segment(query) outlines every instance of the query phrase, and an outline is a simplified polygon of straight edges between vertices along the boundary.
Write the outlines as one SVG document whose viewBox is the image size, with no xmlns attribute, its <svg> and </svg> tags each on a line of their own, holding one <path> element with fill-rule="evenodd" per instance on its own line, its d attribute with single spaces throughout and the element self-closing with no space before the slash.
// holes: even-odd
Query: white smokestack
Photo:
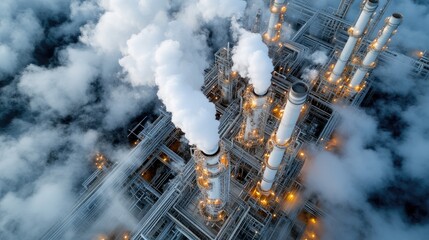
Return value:
<svg viewBox="0 0 429 240">
<path fill-rule="evenodd" d="M 288 95 L 288 99 L 284 109 L 283 115 L 275 136 L 274 141 L 274 146 L 272 151 L 268 159 L 267 165 L 264 171 L 263 176 L 260 187 L 262 191 L 266 192 L 270 190 L 274 181 L 276 175 L 279 167 L 283 158 L 286 147 L 291 137 L 297 121 L 300 115 L 301 109 L 305 102 L 308 94 L 308 89 L 307 85 L 302 82 L 298 82 L 293 84 L 290 90 Z"/>
<path fill-rule="evenodd" d="M 386 24 L 380 32 L 378 37 L 372 42 L 368 48 L 368 52 L 363 60 L 361 65 L 355 73 L 349 85 L 351 87 L 354 89 L 361 84 L 362 81 L 369 70 L 374 67 L 377 59 L 381 51 L 386 49 L 391 37 L 395 32 L 398 27 L 402 21 L 402 15 L 398 13 L 394 13 L 394 14 L 386 19 Z"/>
<path fill-rule="evenodd" d="M 272 62 L 268 55 L 268 47 L 263 43 L 259 34 L 249 32 L 239 27 L 237 22 L 233 22 L 232 25 L 233 31 L 238 33 L 239 39 L 238 44 L 234 47 L 232 56 L 233 64 L 232 70 L 238 72 L 243 77 L 249 77 L 249 83 L 253 85 L 255 93 L 261 96 L 266 94 L 271 83 L 271 73 L 274 69 Z"/>
<path fill-rule="evenodd" d="M 246 141 L 250 140 L 250 137 L 253 133 L 253 131 L 260 131 L 260 125 L 262 120 L 263 122 L 263 115 L 266 108 L 264 106 L 267 102 L 268 94 L 263 95 L 259 95 L 255 93 L 257 92 L 252 92 L 252 95 L 250 106 L 251 104 L 252 112 L 246 119 L 246 123 L 244 133 L 244 140 Z M 258 134 L 263 136 L 263 133 Z"/>
<path fill-rule="evenodd" d="M 158 95 L 165 105 L 167 110 L 172 113 L 172 122 L 183 131 L 190 144 L 195 144 L 199 149 L 208 154 L 211 154 L 217 151 L 219 139 L 218 129 L 219 123 L 215 118 L 216 111 L 214 104 L 210 103 L 200 89 L 193 86 L 188 82 L 203 82 L 203 79 L 194 79 L 197 78 L 203 78 L 203 74 L 197 72 L 192 75 L 183 70 L 187 64 L 191 64 L 184 59 L 179 42 L 171 40 L 165 40 L 160 44 L 155 53 L 155 81 L 159 88 Z"/>
<path fill-rule="evenodd" d="M 197 183 L 202 193 L 202 197 L 199 204 L 199 208 L 205 218 L 210 221 L 217 221 L 222 220 L 225 215 L 224 212 L 224 207 L 227 202 L 229 195 L 229 165 L 227 155 L 223 146 L 218 146 L 215 152 L 208 153 L 198 150 L 194 151 L 194 158 L 196 165 Z"/>
<path fill-rule="evenodd" d="M 273 4 L 270 8 L 270 12 L 271 12 L 267 31 L 264 35 L 264 39 L 268 42 L 275 42 L 279 40 L 279 38 L 276 33 L 281 29 L 281 23 L 279 23 L 280 18 L 280 14 L 282 14 L 286 12 L 286 6 L 284 6 L 284 4 L 285 0 L 275 0 Z"/>
<path fill-rule="evenodd" d="M 212 200 L 221 199 L 221 182 L 219 178 L 219 176 L 217 176 L 221 169 L 217 166 L 219 165 L 220 152 L 219 145 L 216 151 L 212 153 L 208 153 L 204 152 L 203 153 L 206 157 L 206 162 L 208 167 L 207 168 L 208 172 L 210 173 L 211 177 L 207 177 L 212 187 L 211 188 L 207 190 L 208 199 Z"/>
<path fill-rule="evenodd" d="M 358 40 L 363 34 L 372 16 L 378 5 L 378 0 L 367 0 L 359 17 L 357 21 L 353 27 L 349 29 L 349 37 L 343 50 L 342 51 L 340 56 L 328 80 L 328 81 L 333 82 L 337 82 L 341 76 L 346 65 L 349 59 L 352 54 Z"/>
</svg>

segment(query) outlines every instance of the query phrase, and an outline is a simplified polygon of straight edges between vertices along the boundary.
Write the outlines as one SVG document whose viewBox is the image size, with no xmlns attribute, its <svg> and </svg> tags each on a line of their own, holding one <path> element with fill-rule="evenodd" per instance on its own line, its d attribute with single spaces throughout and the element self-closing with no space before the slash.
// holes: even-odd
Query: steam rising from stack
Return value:
<svg viewBox="0 0 429 240">
<path fill-rule="evenodd" d="M 214 105 L 210 103 L 203 93 L 198 89 L 192 88 L 187 82 L 191 78 L 202 78 L 202 75 L 195 74 L 191 75 L 186 75 L 179 63 L 192 64 L 186 62 L 183 58 L 183 54 L 179 42 L 171 40 L 167 40 L 162 42 L 156 51 L 155 56 L 156 67 L 155 70 L 155 79 L 156 83 L 159 87 L 158 95 L 165 105 L 168 111 L 172 112 L 172 122 L 184 131 L 187 138 L 191 144 L 195 144 L 198 148 L 208 154 L 214 153 L 218 148 L 219 137 L 218 130 L 219 123 L 215 118 L 216 109 Z"/>
<path fill-rule="evenodd" d="M 245 97 L 246 105 L 251 107 L 246 116 L 243 139 L 250 147 L 252 140 L 263 140 L 263 132 L 261 128 L 265 125 L 265 120 L 264 116 L 266 108 L 266 104 L 268 99 L 268 90 L 271 84 L 271 73 L 274 69 L 272 62 L 268 55 L 268 47 L 263 43 L 259 34 L 249 32 L 239 27 L 237 22 L 233 22 L 233 30 L 238 33 L 239 39 L 238 44 L 234 47 L 232 56 L 233 64 L 232 70 L 237 71 L 241 76 L 249 78 L 249 82 L 253 87 L 253 92 L 246 95 Z"/>
<path fill-rule="evenodd" d="M 261 96 L 266 94 L 271 83 L 271 73 L 274 69 L 272 62 L 268 55 L 268 47 L 263 43 L 259 34 L 249 32 L 239 27 L 237 23 L 233 24 L 233 31 L 238 32 L 239 38 L 238 45 L 234 47 L 232 59 L 234 64 L 232 68 L 233 71 L 237 71 L 243 77 L 249 77 L 249 83 L 253 85 L 255 93 Z"/>
</svg>

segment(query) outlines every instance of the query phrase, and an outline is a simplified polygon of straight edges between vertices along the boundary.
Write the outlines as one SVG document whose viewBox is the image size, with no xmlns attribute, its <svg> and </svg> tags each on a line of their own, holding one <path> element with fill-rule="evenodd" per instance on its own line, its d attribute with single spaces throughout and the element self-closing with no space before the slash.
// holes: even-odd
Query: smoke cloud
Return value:
<svg viewBox="0 0 429 240">
<path fill-rule="evenodd" d="M 326 53 L 326 52 L 318 50 L 317 50 L 308 57 L 309 60 L 313 62 L 312 63 L 320 65 L 325 65 L 328 61 L 329 59 Z"/>
<path fill-rule="evenodd" d="M 328 57 L 324 51 L 317 50 L 310 55 L 306 57 L 307 59 L 311 61 L 312 65 L 313 66 L 307 67 L 305 68 L 302 73 L 301 78 L 306 81 L 310 82 L 314 80 L 318 77 L 319 72 L 316 68 L 315 70 L 315 65 L 323 66 L 324 65 L 328 62 L 329 58 Z"/>
<path fill-rule="evenodd" d="M 185 82 L 190 78 L 199 78 L 203 81 L 203 75 L 189 72 L 190 76 L 186 76 L 181 70 L 192 63 L 188 60 L 184 59 L 183 54 L 180 48 L 180 44 L 177 41 L 167 40 L 160 45 L 155 54 L 155 61 L 157 65 L 155 72 L 156 82 L 159 87 L 158 95 L 163 101 L 166 106 L 167 110 L 173 113 L 172 118 L 173 123 L 184 131 L 187 138 L 191 144 L 196 144 L 199 148 L 208 153 L 215 151 L 219 140 L 218 129 L 219 123 L 214 117 L 216 113 L 215 106 L 209 102 L 205 95 L 198 89 L 193 89 Z"/>
<path fill-rule="evenodd" d="M 259 95 L 264 95 L 271 84 L 271 73 L 274 69 L 272 62 L 268 55 L 268 47 L 263 42 L 260 34 L 252 33 L 240 27 L 236 21 L 232 27 L 233 31 L 238 35 L 238 42 L 233 51 L 232 59 L 234 63 L 232 69 L 233 71 L 237 71 L 241 76 L 249 78 L 249 82 L 253 85 L 255 92 Z"/>
<path fill-rule="evenodd" d="M 120 60 L 120 64 L 127 70 L 130 81 L 133 85 L 155 85 L 159 87 L 158 96 L 165 105 L 168 111 L 172 113 L 172 120 L 175 125 L 183 130 L 190 143 L 196 145 L 204 151 L 209 152 L 214 151 L 219 141 L 218 129 L 219 123 L 215 118 L 216 109 L 202 93 L 200 89 L 204 81 L 204 69 L 208 67 L 207 56 L 207 36 L 196 32 L 202 28 L 200 19 L 208 21 L 218 18 L 227 18 L 234 15 L 238 18 L 245 8 L 245 1 L 224 1 L 214 4 L 209 1 L 198 1 L 195 6 L 190 3 L 185 3 L 182 11 L 178 13 L 175 19 L 169 20 L 167 14 L 158 13 L 153 22 L 139 33 L 133 36 L 127 41 L 126 56 Z M 142 76 L 155 74 L 153 80 L 146 81 Z"/>
</svg>

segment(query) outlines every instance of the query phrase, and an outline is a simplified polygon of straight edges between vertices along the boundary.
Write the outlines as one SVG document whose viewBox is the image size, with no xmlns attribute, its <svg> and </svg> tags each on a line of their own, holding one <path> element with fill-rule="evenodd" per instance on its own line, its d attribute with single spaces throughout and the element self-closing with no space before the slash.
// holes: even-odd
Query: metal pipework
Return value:
<svg viewBox="0 0 429 240">
<path fill-rule="evenodd" d="M 229 183 L 228 158 L 222 145 L 218 145 L 210 149 L 195 150 L 194 155 L 194 159 L 196 163 L 197 182 L 202 194 L 202 198 L 200 201 L 199 207 L 200 211 L 205 218 L 210 221 L 217 221 L 222 220 L 225 215 L 224 213 L 224 207 L 227 202 L 229 191 Z"/>
<path fill-rule="evenodd" d="M 337 82 L 340 78 L 343 72 L 346 65 L 352 54 L 358 40 L 364 33 L 364 32 L 367 27 L 370 20 L 378 5 L 378 0 L 367 0 L 361 12 L 359 17 L 354 26 L 348 30 L 349 36 L 345 46 L 340 55 L 339 59 L 338 59 L 332 72 L 328 79 L 329 82 Z"/>
<path fill-rule="evenodd" d="M 274 145 L 267 162 L 266 167 L 264 171 L 263 176 L 260 187 L 262 192 L 268 192 L 271 188 L 274 181 L 280 165 L 282 161 L 286 148 L 290 140 L 297 121 L 299 117 L 302 107 L 306 101 L 309 89 L 307 85 L 302 82 L 298 82 L 293 84 L 289 92 L 287 102 L 285 106 L 282 118 L 278 128 L 274 137 Z"/>
<path fill-rule="evenodd" d="M 285 0 L 275 0 L 271 7 L 270 8 L 270 12 L 271 12 L 267 31 L 264 35 L 264 39 L 268 42 L 277 42 L 278 38 L 276 33 L 280 30 L 281 26 L 279 22 L 280 18 L 280 14 L 282 14 L 286 12 L 286 6 L 284 6 L 284 4 Z"/>
<path fill-rule="evenodd" d="M 390 17 L 386 18 L 386 22 L 384 26 L 380 31 L 378 37 L 369 45 L 367 53 L 361 64 L 358 68 L 353 77 L 349 85 L 353 90 L 359 90 L 358 87 L 359 86 L 370 69 L 374 68 L 376 64 L 376 61 L 381 51 L 387 50 L 387 45 L 390 41 L 391 36 L 395 34 L 398 27 L 402 21 L 402 15 L 398 13 L 393 13 Z"/>
</svg>

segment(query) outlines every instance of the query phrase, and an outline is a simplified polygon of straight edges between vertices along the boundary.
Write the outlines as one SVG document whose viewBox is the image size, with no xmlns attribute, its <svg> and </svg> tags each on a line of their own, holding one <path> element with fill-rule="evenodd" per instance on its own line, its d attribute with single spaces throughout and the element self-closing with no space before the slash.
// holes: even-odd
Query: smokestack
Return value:
<svg viewBox="0 0 429 240">
<path fill-rule="evenodd" d="M 348 40 L 343 50 L 342 51 L 340 56 L 331 74 L 328 79 L 329 82 L 337 82 L 341 76 L 346 65 L 349 59 L 352 54 L 358 40 L 363 34 L 368 25 L 369 22 L 378 5 L 378 0 L 367 0 L 355 25 L 348 30 L 349 36 Z"/>
<path fill-rule="evenodd" d="M 261 9 L 258 9 L 258 11 L 255 17 L 255 21 L 252 27 L 252 32 L 254 33 L 258 33 L 260 32 L 261 18 Z"/>
<path fill-rule="evenodd" d="M 268 192 L 271 188 L 273 183 L 279 167 L 283 158 L 286 148 L 290 140 L 297 121 L 300 115 L 301 109 L 305 102 L 309 91 L 308 86 L 302 82 L 298 82 L 293 84 L 289 92 L 287 102 L 285 106 L 282 118 L 276 133 L 274 137 L 274 145 L 267 162 L 266 167 L 263 174 L 263 178 L 261 182 L 260 189 L 264 192 Z"/>
<path fill-rule="evenodd" d="M 285 13 L 287 9 L 285 5 L 284 4 L 285 0 L 274 0 L 274 3 L 270 6 L 270 10 L 271 14 L 270 17 L 267 31 L 264 35 L 264 39 L 267 43 L 272 42 L 276 42 L 278 41 L 280 37 L 277 33 L 280 31 L 281 27 L 280 19 L 280 15 Z"/>
<path fill-rule="evenodd" d="M 266 122 L 267 117 L 266 112 L 270 104 L 269 99 L 269 93 L 267 89 L 265 92 L 256 91 L 258 90 L 255 88 L 248 88 L 245 93 L 244 98 L 243 112 L 245 119 L 244 131 L 242 131 L 242 135 L 243 142 L 245 146 L 250 147 L 258 143 L 262 143 L 264 136 L 264 129 Z"/>
<path fill-rule="evenodd" d="M 378 37 L 369 45 L 367 53 L 361 64 L 358 68 L 353 77 L 349 85 L 353 90 L 359 90 L 358 87 L 361 83 L 367 73 L 371 69 L 375 67 L 376 61 L 381 51 L 383 51 L 386 49 L 392 35 L 396 33 L 396 30 L 402 21 L 402 15 L 398 13 L 393 13 L 390 17 L 386 18 L 386 23 L 382 30 L 380 30 Z"/>
<path fill-rule="evenodd" d="M 194 159 L 196 163 L 197 183 L 201 191 L 202 195 L 199 205 L 199 210 L 206 220 L 211 221 L 217 221 L 221 220 L 225 217 L 224 208 L 228 200 L 229 188 L 229 172 L 228 167 L 229 167 L 227 154 L 225 152 L 223 146 L 217 145 L 209 149 L 197 149 L 194 153 Z"/>
<path fill-rule="evenodd" d="M 230 103 L 233 99 L 234 95 L 233 88 L 234 90 L 235 81 L 238 77 L 238 73 L 232 70 L 232 57 L 230 48 L 230 44 L 228 43 L 226 48 L 220 49 L 215 55 L 215 61 L 218 71 L 217 75 L 218 79 L 218 84 L 220 88 L 221 92 L 221 98 L 222 102 L 226 104 Z"/>
<path fill-rule="evenodd" d="M 272 74 L 271 73 L 274 69 L 272 61 L 269 57 L 269 50 L 266 44 L 261 41 L 261 35 L 249 32 L 242 28 L 235 22 L 232 24 L 234 31 L 239 33 L 239 40 L 237 45 L 233 50 L 233 54 L 232 58 L 234 63 L 232 70 L 237 71 L 241 76 L 249 78 L 249 87 L 247 87 L 243 95 L 244 102 L 243 107 L 244 122 L 238 136 L 238 140 L 246 147 L 250 147 L 257 143 L 263 142 L 264 133 L 263 131 L 267 117 L 266 111 L 271 101 L 271 96 L 269 90 L 271 83 Z"/>
</svg>

